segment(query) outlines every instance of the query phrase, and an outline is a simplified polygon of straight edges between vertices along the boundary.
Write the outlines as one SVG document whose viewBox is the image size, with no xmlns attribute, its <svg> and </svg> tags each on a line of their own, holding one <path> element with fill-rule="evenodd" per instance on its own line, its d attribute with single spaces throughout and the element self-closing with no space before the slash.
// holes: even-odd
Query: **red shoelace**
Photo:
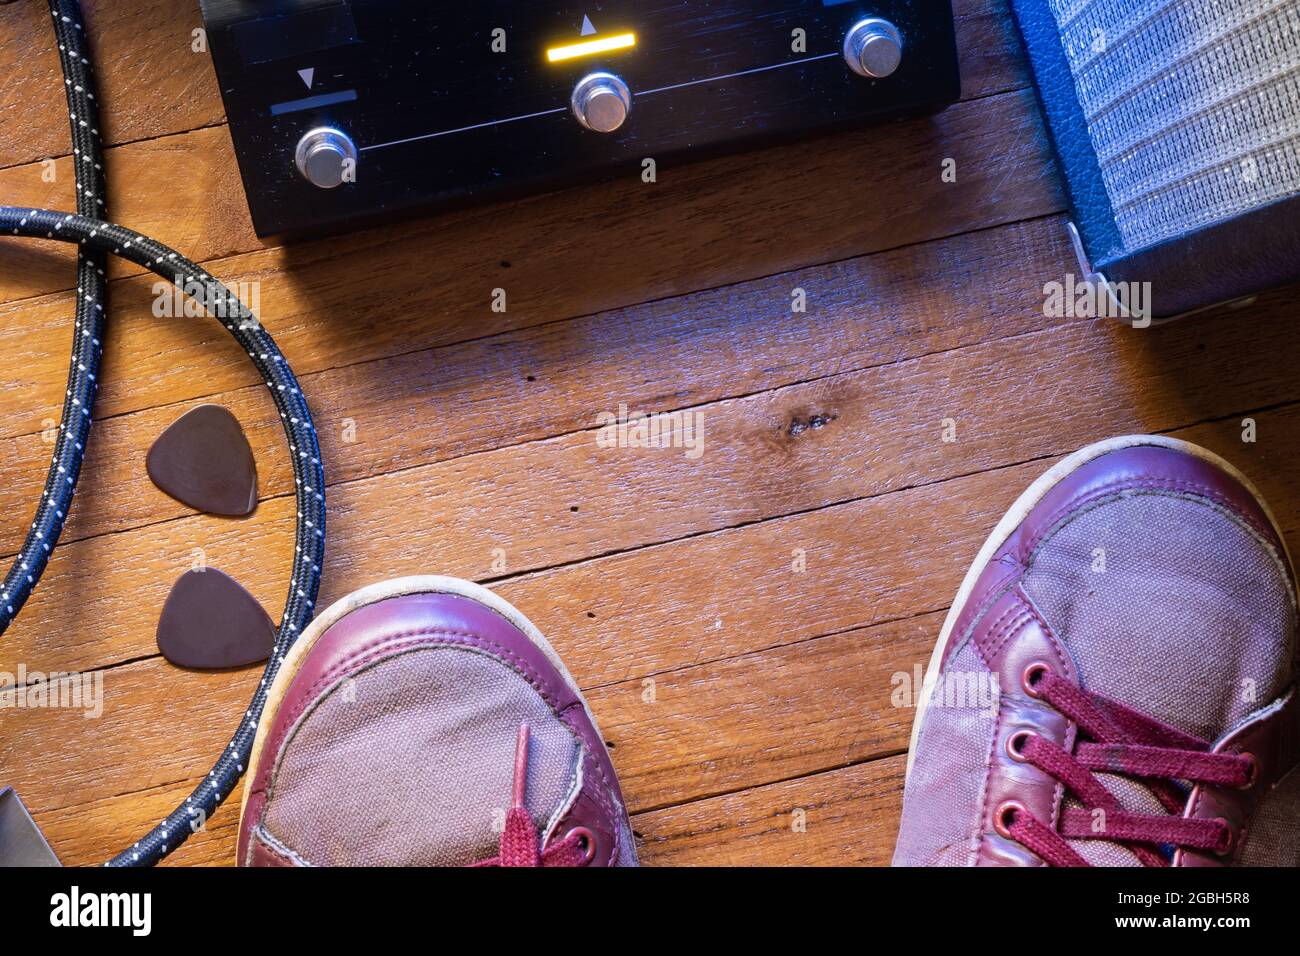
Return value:
<svg viewBox="0 0 1300 956">
<path fill-rule="evenodd" d="M 538 831 L 524 804 L 525 800 L 529 742 L 529 729 L 526 723 L 520 726 L 517 738 L 512 787 L 512 805 L 506 815 L 497 856 L 477 862 L 472 866 L 537 867 L 574 867 L 586 865 L 590 860 L 593 846 L 591 833 L 583 828 L 574 828 L 561 840 L 542 848 Z"/>
<path fill-rule="evenodd" d="M 1181 783 L 1245 788 L 1254 782 L 1257 760 L 1249 753 L 1211 753 L 1212 743 L 1184 733 L 1115 702 L 1089 692 L 1053 674 L 1045 664 L 1035 663 L 1026 668 L 1022 684 L 1027 693 L 1046 702 L 1077 725 L 1081 739 L 1072 753 L 1028 730 L 1010 736 L 1006 746 L 1011 758 L 1031 764 L 1062 783 L 1084 806 L 1063 809 L 1056 829 L 1034 818 L 1017 800 L 1004 801 L 995 811 L 994 822 L 998 832 L 1030 849 L 1051 866 L 1086 866 L 1090 865 L 1066 840 L 1106 840 L 1123 844 L 1146 866 L 1168 866 L 1173 848 L 1195 848 L 1226 855 L 1231 849 L 1233 832 L 1226 820 L 1183 818 L 1187 795 Z M 1130 813 L 1094 774 L 1100 772 L 1139 778 L 1169 815 Z"/>
</svg>

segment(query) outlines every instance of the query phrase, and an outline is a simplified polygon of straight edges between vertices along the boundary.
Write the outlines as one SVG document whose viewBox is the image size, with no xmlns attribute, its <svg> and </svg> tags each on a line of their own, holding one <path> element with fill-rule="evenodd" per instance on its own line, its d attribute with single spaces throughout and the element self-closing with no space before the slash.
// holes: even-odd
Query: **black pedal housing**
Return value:
<svg viewBox="0 0 1300 956">
<path fill-rule="evenodd" d="M 253 222 L 259 235 L 308 234 L 391 218 L 398 214 L 542 190 L 618 175 L 652 159 L 658 164 L 754 146 L 767 141 L 942 108 L 960 95 L 950 0 L 603 0 L 599 2 L 430 2 L 426 0 L 200 0 Z M 584 129 L 571 107 L 572 90 L 583 77 L 602 70 L 620 77 L 631 92 L 631 108 L 623 125 L 611 134 Z M 850 70 L 843 49 L 847 30 L 865 18 L 887 19 L 902 36 L 902 56 L 894 73 L 878 80 Z M 356 149 L 350 178 L 334 188 L 320 188 L 305 179 L 294 159 L 305 133 L 324 126 L 341 132 Z M 632 35 L 636 45 L 552 62 L 550 49 Z"/>
</svg>

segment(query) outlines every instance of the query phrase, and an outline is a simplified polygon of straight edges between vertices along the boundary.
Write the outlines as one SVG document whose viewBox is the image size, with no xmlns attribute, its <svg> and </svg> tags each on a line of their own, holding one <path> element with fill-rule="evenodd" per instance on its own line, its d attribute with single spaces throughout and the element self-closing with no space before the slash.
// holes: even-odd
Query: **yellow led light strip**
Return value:
<svg viewBox="0 0 1300 956">
<path fill-rule="evenodd" d="M 632 48 L 636 43 L 636 37 L 634 33 L 630 32 L 547 49 L 547 58 L 549 62 L 559 62 L 610 51 Z"/>
</svg>

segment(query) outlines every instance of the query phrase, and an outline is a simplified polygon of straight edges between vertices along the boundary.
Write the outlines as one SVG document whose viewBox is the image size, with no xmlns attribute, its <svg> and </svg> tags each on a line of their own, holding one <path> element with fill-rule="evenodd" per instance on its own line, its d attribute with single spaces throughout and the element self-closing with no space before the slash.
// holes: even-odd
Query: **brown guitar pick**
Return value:
<svg viewBox="0 0 1300 956">
<path fill-rule="evenodd" d="M 197 510 L 217 515 L 242 516 L 252 513 L 257 503 L 256 466 L 250 446 L 238 421 L 227 409 L 219 405 L 205 404 L 191 409 L 170 425 L 154 442 L 146 457 L 146 470 L 153 482 L 168 495 Z"/>
<path fill-rule="evenodd" d="M 181 667 L 200 669 L 220 669 L 244 666 L 266 660 L 270 655 L 275 639 L 275 625 L 257 600 L 231 577 L 213 568 L 188 571 L 177 580 L 163 606 L 157 629 L 157 644 L 165 659 Z"/>
</svg>

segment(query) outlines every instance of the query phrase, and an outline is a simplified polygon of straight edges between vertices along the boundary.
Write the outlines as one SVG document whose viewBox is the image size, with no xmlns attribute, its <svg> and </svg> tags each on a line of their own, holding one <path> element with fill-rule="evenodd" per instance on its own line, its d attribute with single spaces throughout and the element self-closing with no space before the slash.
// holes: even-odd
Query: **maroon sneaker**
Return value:
<svg viewBox="0 0 1300 956">
<path fill-rule="evenodd" d="M 1095 444 L 1062 461 L 1031 486 L 994 530 L 960 588 L 932 658 L 915 716 L 896 865 L 1298 865 L 1300 858 L 1300 708 L 1295 695 L 1297 614 L 1294 572 L 1276 524 L 1250 483 L 1223 460 L 1196 446 L 1166 438 L 1135 435 Z"/>
<path fill-rule="evenodd" d="M 633 836 L 610 758 L 588 707 L 557 655 L 533 624 L 495 593 L 467 581 L 433 576 L 403 578 L 362 589 L 334 604 L 316 619 L 286 657 L 270 689 L 252 753 L 239 830 L 238 863 L 256 866 L 359 865 L 501 865 L 524 866 L 637 865 Z"/>
</svg>

